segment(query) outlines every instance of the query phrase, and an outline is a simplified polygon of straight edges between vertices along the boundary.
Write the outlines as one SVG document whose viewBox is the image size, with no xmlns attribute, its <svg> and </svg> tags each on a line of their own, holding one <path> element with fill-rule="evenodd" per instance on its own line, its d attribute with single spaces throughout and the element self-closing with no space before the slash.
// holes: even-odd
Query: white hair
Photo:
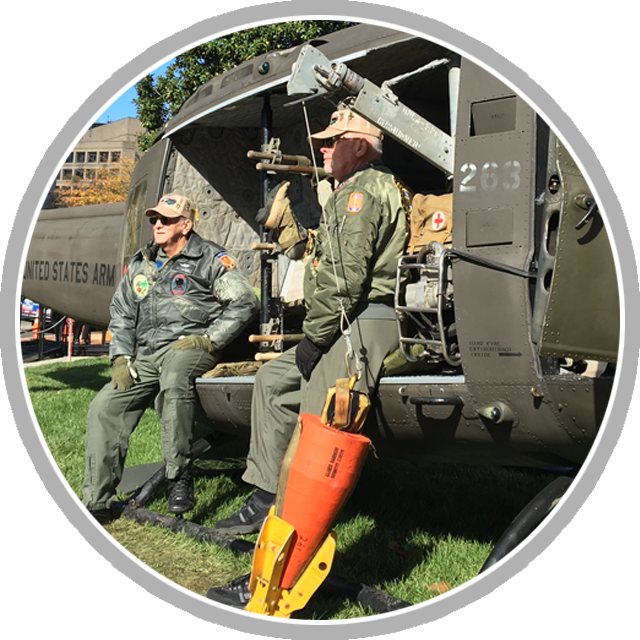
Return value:
<svg viewBox="0 0 640 640">
<path fill-rule="evenodd" d="M 381 156 L 383 152 L 383 146 L 382 139 L 376 136 L 367 134 L 362 134 L 362 136 L 370 145 L 377 154 Z"/>
</svg>

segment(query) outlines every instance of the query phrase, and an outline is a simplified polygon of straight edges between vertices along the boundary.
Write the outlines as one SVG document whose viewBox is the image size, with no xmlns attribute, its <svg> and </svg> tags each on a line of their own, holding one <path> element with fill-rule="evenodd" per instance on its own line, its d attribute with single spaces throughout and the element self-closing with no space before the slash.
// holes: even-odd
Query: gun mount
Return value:
<svg viewBox="0 0 640 640">
<path fill-rule="evenodd" d="M 400 79 L 387 80 L 382 88 L 352 71 L 343 63 L 333 62 L 312 46 L 305 44 L 292 68 L 292 74 L 287 86 L 288 94 L 316 97 L 329 93 L 334 94 L 342 93 L 350 96 L 349 107 L 355 112 L 413 151 L 449 176 L 453 175 L 454 159 L 454 142 L 452 137 L 402 103 L 389 87 Z M 454 64 L 453 56 L 449 59 L 437 60 L 416 70 L 410 74 L 403 74 L 403 78 L 417 73 L 421 73 L 445 64 Z M 449 83 L 456 85 L 458 76 L 453 65 Z M 455 109 L 451 109 L 451 122 L 455 122 Z M 450 93 L 455 96 L 455 86 L 451 86 Z"/>
</svg>

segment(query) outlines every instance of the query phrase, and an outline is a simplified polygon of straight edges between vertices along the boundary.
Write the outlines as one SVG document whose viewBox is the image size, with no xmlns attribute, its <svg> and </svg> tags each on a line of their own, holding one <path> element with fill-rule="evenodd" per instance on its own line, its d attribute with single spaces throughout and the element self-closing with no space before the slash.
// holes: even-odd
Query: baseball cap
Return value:
<svg viewBox="0 0 640 640">
<path fill-rule="evenodd" d="M 146 210 L 145 213 L 149 218 L 156 213 L 167 218 L 174 218 L 183 217 L 191 220 L 195 220 L 197 210 L 193 202 L 184 196 L 177 194 L 168 194 L 161 197 L 157 205 Z"/>
<path fill-rule="evenodd" d="M 382 139 L 382 133 L 380 129 L 376 127 L 366 120 L 349 109 L 339 109 L 331 115 L 330 122 L 327 128 L 310 136 L 314 140 L 322 140 L 341 135 L 348 132 L 360 133 L 370 135 Z"/>
</svg>

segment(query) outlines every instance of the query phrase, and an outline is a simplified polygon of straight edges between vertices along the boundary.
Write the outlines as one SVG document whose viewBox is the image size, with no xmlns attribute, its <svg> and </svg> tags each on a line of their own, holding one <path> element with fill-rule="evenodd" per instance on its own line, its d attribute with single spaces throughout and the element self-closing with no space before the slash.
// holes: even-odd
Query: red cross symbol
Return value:
<svg viewBox="0 0 640 640">
<path fill-rule="evenodd" d="M 432 227 L 434 231 L 439 231 L 444 225 L 446 220 L 442 212 L 438 211 L 432 219 Z"/>
</svg>

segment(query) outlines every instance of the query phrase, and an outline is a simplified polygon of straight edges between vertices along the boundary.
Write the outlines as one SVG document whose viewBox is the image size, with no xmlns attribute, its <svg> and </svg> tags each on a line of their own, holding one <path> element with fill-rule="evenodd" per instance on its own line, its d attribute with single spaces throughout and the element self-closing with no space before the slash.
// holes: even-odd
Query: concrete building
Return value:
<svg viewBox="0 0 640 640">
<path fill-rule="evenodd" d="M 122 158 L 127 158 L 138 161 L 139 155 L 137 140 L 137 135 L 145 130 L 136 118 L 124 118 L 107 124 L 96 123 L 86 132 L 68 157 L 56 179 L 55 186 L 60 187 L 70 186 L 74 182 L 82 180 L 91 180 L 95 178 L 97 169 L 111 167 Z"/>
</svg>

